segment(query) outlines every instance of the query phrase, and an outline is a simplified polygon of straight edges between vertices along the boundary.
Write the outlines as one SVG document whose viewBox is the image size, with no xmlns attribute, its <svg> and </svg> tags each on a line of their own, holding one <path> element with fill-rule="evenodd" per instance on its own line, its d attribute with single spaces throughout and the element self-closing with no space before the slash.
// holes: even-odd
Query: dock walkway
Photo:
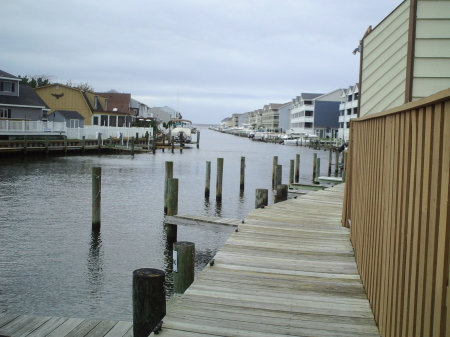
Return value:
<svg viewBox="0 0 450 337">
<path fill-rule="evenodd" d="M 216 255 L 214 265 L 206 267 L 191 286 L 168 311 L 159 335 L 176 337 L 181 336 L 343 336 L 380 336 L 357 270 L 348 230 L 340 225 L 344 184 L 252 211 L 239 226 L 239 231 L 233 234 Z"/>
<path fill-rule="evenodd" d="M 184 294 L 175 296 L 168 307 L 159 335 L 176 337 L 235 336 L 337 336 L 380 337 L 357 270 L 348 230 L 340 225 L 344 184 L 337 186 L 252 211 L 239 226 L 239 231 L 233 233 L 217 254 L 213 266 L 208 265 Z M 99 321 L 65 318 L 18 316 L 3 314 L 0 318 L 0 335 L 13 336 L 132 336 L 132 322 Z"/>
</svg>

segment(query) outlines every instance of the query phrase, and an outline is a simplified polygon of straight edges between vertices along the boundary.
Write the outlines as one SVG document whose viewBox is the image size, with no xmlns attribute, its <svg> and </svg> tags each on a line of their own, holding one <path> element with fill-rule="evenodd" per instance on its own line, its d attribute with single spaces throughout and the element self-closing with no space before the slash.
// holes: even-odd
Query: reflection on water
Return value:
<svg viewBox="0 0 450 337">
<path fill-rule="evenodd" d="M 254 208 L 255 189 L 271 187 L 273 156 L 278 156 L 280 165 L 287 167 L 298 152 L 302 155 L 301 181 L 311 182 L 313 149 L 266 144 L 203 129 L 200 148 L 186 149 L 183 153 L 159 152 L 155 154 L 123 155 L 107 155 L 29 157 L 2 160 L 0 166 L 0 255 L 0 312 L 36 315 L 127 320 L 132 320 L 131 289 L 133 270 L 141 268 L 158 268 L 166 271 L 168 293 L 172 293 L 172 257 L 171 246 L 167 244 L 164 223 L 163 201 L 165 161 L 174 161 L 174 177 L 179 179 L 179 214 L 191 214 L 242 219 Z M 178 240 L 194 242 L 196 246 L 195 268 L 197 276 L 228 238 L 228 234 L 180 226 L 178 230 Z M 91 171 L 93 166 L 102 166 L 102 232 L 92 232 Z M 211 178 L 216 179 L 216 158 L 224 158 L 223 195 L 222 202 L 216 202 L 215 198 L 204 198 L 206 162 L 211 161 Z M 245 191 L 239 191 L 241 155 L 246 157 L 246 172 Z M 325 161 L 328 157 L 328 152 L 318 151 L 318 156 Z M 284 170 L 283 181 L 288 181 L 288 170 Z M 211 186 L 211 196 L 215 195 L 215 186 Z"/>
</svg>

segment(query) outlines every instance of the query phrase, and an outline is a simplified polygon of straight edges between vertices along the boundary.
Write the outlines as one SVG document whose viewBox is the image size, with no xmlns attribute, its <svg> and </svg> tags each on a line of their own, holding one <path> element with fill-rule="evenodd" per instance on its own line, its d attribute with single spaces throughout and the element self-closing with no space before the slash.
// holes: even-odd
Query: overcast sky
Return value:
<svg viewBox="0 0 450 337">
<path fill-rule="evenodd" d="M 132 97 L 152 107 L 166 105 L 180 111 L 184 118 L 192 120 L 194 124 L 218 124 L 223 118 L 261 108 L 268 103 L 286 103 L 302 92 L 325 93 L 355 84 L 358 80 L 359 56 L 351 54 L 369 26 L 374 27 L 400 4 L 400 0 L 171 0 L 63 0 L 15 0 L 1 2 L 2 29 L 0 33 L 1 59 L 0 69 L 17 76 L 44 74 L 53 76 L 53 82 L 66 83 L 70 79 L 73 83 L 88 82 L 98 93 L 114 89 L 120 92 L 131 93 Z"/>
</svg>

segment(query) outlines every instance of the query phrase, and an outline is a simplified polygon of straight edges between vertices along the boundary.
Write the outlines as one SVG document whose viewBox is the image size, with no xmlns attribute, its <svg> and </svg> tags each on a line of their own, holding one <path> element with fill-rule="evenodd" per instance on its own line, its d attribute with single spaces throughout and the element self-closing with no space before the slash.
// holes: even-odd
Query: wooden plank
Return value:
<svg viewBox="0 0 450 337">
<path fill-rule="evenodd" d="M 68 318 L 64 318 L 52 317 L 43 324 L 36 329 L 34 330 L 30 333 L 25 336 L 28 337 L 37 337 L 46 336 L 50 334 L 52 332 L 59 326 L 69 319 Z"/>
<path fill-rule="evenodd" d="M 47 336 L 48 337 L 58 337 L 65 336 L 69 333 L 84 321 L 83 319 L 75 318 L 69 318 L 60 325 Z"/>
<path fill-rule="evenodd" d="M 238 223 L 241 223 L 242 221 L 234 219 L 209 218 L 209 219 L 197 217 L 198 216 L 178 215 L 173 216 L 165 216 L 165 223 L 176 225 L 180 225 L 201 228 L 201 229 L 212 230 L 218 232 L 223 232 L 230 233 L 235 232 L 238 227 Z"/>
</svg>

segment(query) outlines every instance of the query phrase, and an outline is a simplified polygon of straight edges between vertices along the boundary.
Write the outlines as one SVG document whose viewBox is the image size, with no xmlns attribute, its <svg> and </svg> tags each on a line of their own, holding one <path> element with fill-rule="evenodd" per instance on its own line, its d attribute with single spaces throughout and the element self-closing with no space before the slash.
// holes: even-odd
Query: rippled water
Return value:
<svg viewBox="0 0 450 337">
<path fill-rule="evenodd" d="M 179 179 L 179 214 L 185 213 L 243 219 L 254 207 L 256 188 L 271 188 L 273 156 L 278 156 L 279 164 L 283 165 L 283 184 L 288 182 L 289 164 L 298 152 L 301 156 L 300 180 L 304 182 L 311 182 L 313 153 L 317 152 L 322 161 L 322 175 L 327 171 L 328 152 L 299 147 L 253 142 L 248 139 L 201 129 L 201 148 L 185 149 L 183 153 L 159 152 L 155 154 L 86 156 L 37 157 L 2 159 L 0 166 L 0 245 L 1 249 L 0 272 L 0 312 L 37 315 L 126 320 L 132 320 L 131 287 L 133 270 L 146 267 L 166 270 L 170 289 L 171 271 L 170 254 L 166 248 L 163 220 L 163 192 L 165 161 L 174 161 L 174 177 Z M 196 273 L 200 272 L 229 236 L 225 234 L 179 226 L 177 240 L 196 242 Z M 101 230 L 99 234 L 91 232 L 91 171 L 93 166 L 102 166 L 102 183 Z M 224 158 L 223 200 L 220 204 L 215 201 L 216 158 Z M 204 200 L 206 161 L 211 161 L 211 199 Z M 240 156 L 246 157 L 246 177 L 244 194 L 239 192 Z"/>
</svg>

